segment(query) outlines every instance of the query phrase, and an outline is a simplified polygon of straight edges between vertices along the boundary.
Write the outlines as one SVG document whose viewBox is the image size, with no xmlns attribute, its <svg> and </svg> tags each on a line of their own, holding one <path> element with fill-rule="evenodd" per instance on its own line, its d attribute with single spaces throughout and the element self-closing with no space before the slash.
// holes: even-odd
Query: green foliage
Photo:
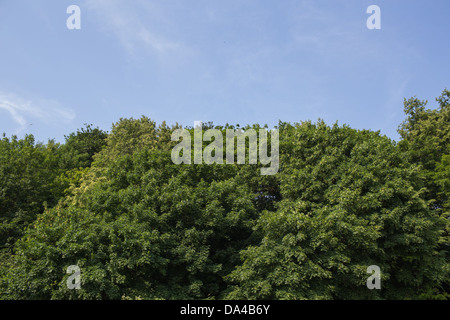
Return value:
<svg viewBox="0 0 450 320">
<path fill-rule="evenodd" d="M 413 299 L 442 281 L 447 266 L 444 259 L 437 249 L 440 232 L 445 222 L 433 211 L 429 209 L 422 197 L 424 190 L 419 168 L 405 161 L 403 153 L 388 139 L 373 132 L 355 130 L 345 127 L 329 127 L 320 121 L 316 126 L 308 122 L 300 124 L 281 124 L 283 134 L 280 143 L 283 169 L 279 176 L 282 201 L 276 204 L 277 212 L 264 212 L 259 220 L 256 228 L 262 237 L 261 243 L 245 250 L 242 255 L 243 261 L 228 277 L 236 284 L 227 297 L 237 299 Z M 368 290 L 365 285 L 368 277 L 366 270 L 369 265 L 378 265 L 382 271 L 382 290 Z"/>
<path fill-rule="evenodd" d="M 36 219 L 37 215 L 43 212 L 45 207 L 54 207 L 62 196 L 67 195 L 66 190 L 73 184 L 77 185 L 84 168 L 89 167 L 93 156 L 100 151 L 105 142 L 106 133 L 98 129 L 92 129 L 90 125 L 66 137 L 66 143 L 61 145 L 51 140 L 45 145 L 41 143 L 35 143 L 33 135 L 26 135 L 23 140 L 14 136 L 9 139 L 4 136 L 0 143 L 0 247 L 9 248 L 21 236 L 23 229 Z"/>
<path fill-rule="evenodd" d="M 92 128 L 92 125 L 85 125 L 87 128 L 82 128 L 71 134 L 65 137 L 65 143 L 61 154 L 63 157 L 64 166 L 66 169 L 83 168 L 89 167 L 93 161 L 93 158 L 95 154 L 99 153 L 106 144 L 107 133 L 97 128 Z"/>
<path fill-rule="evenodd" d="M 181 126 L 158 125 L 147 117 L 119 120 L 108 134 L 89 125 L 66 137 L 66 144 L 35 144 L 31 135 L 22 140 L 4 138 L 0 143 L 0 203 L 2 241 L 8 245 L 8 250 L 0 251 L 0 299 L 366 299 L 429 299 L 447 297 L 444 286 L 450 268 L 446 254 L 448 223 L 445 214 L 449 190 L 448 130 L 439 126 L 448 122 L 448 90 L 438 100 L 441 107 L 438 111 L 425 110 L 424 103 L 413 99 L 404 104 L 408 117 L 401 129 L 403 140 L 398 144 L 376 132 L 327 125 L 323 122 L 279 123 L 280 149 L 280 168 L 276 175 L 262 176 L 259 164 L 176 165 L 171 160 L 171 150 L 178 143 L 170 140 L 172 132 Z M 378 265 L 382 272 L 382 290 L 369 290 L 366 286 L 369 265 Z M 69 275 L 65 272 L 71 264 L 81 268 L 81 290 L 69 290 L 66 284 Z M 220 127 L 208 122 L 203 129 L 216 128 L 223 133 L 234 126 Z M 260 129 L 259 124 L 242 128 Z"/>
<path fill-rule="evenodd" d="M 51 206 L 55 205 L 62 194 L 59 185 L 54 182 L 61 171 L 59 167 L 58 154 L 60 146 L 51 141 L 46 145 L 40 143 L 36 144 L 32 135 L 28 135 L 23 139 L 18 139 L 15 135 L 10 139 L 4 136 L 0 143 L 0 247 L 10 247 L 21 234 L 23 229 L 36 218 L 37 214 L 41 213 L 46 205 Z"/>
<path fill-rule="evenodd" d="M 425 177 L 424 181 L 427 188 L 427 192 L 425 198 L 428 202 L 429 206 L 444 218 L 448 225 L 444 229 L 440 240 L 441 246 L 441 250 L 446 253 L 447 261 L 450 256 L 450 235 L 449 231 L 450 215 L 449 192 L 450 176 L 449 172 L 450 132 L 450 91 L 444 89 L 441 96 L 436 99 L 438 106 L 436 109 L 424 109 L 428 101 L 421 101 L 414 97 L 408 100 L 405 99 L 404 110 L 407 118 L 399 128 L 399 132 L 403 139 L 400 143 L 400 148 L 406 151 L 412 163 L 419 164 L 422 168 Z M 442 294 L 449 296 L 448 292 L 450 288 L 450 279 L 447 278 Z"/>
<path fill-rule="evenodd" d="M 450 211 L 450 203 L 447 201 L 450 197 L 450 154 L 444 154 L 441 159 L 441 163 L 437 164 L 436 169 L 434 174 L 435 182 L 440 188 L 439 194 L 440 198 L 445 199 L 444 208 Z"/>
<path fill-rule="evenodd" d="M 171 163 L 171 149 L 167 148 L 167 131 L 164 126 L 155 129 L 152 140 L 146 135 L 147 121 L 140 119 L 130 126 L 130 120 L 117 123 L 114 129 L 114 140 L 108 139 L 108 146 L 101 151 L 93 165 L 72 188 L 68 197 L 57 207 L 44 213 L 17 244 L 15 266 L 5 277 L 9 279 L 6 295 L 13 298 L 66 299 L 119 299 L 123 297 L 139 297 L 149 299 L 193 299 L 219 296 L 226 286 L 223 277 L 230 272 L 239 261 L 239 252 L 246 247 L 251 240 L 253 226 L 257 217 L 255 194 L 245 183 L 246 177 L 259 175 L 257 168 L 248 167 L 244 176 L 237 173 L 238 166 L 179 166 Z M 148 147 L 118 154 L 116 143 L 120 145 L 135 134 L 136 124 L 141 122 Z M 73 264 L 78 265 L 82 270 L 83 276 L 82 289 L 74 292 L 65 287 L 64 269 Z M 45 271 L 50 265 L 52 272 Z"/>
<path fill-rule="evenodd" d="M 112 129 L 106 140 L 107 147 L 98 155 L 96 163 L 97 166 L 107 165 L 109 161 L 113 160 L 124 155 L 131 154 L 138 150 L 145 148 L 153 149 L 157 147 L 165 147 L 166 151 L 170 145 L 171 138 L 171 134 L 174 129 L 179 128 L 178 124 L 171 128 L 167 126 L 164 121 L 158 128 L 155 122 L 144 116 L 139 119 L 127 119 L 121 118 L 117 123 L 113 124 Z"/>
<path fill-rule="evenodd" d="M 23 236 L 24 232 L 46 208 L 54 207 L 62 197 L 68 195 L 69 186 L 79 184 L 80 175 L 90 164 L 90 159 L 100 148 L 105 134 L 97 129 L 92 129 L 89 125 L 87 128 L 72 134 L 66 140 L 66 144 L 61 145 L 51 140 L 45 145 L 41 143 L 35 143 L 33 135 L 26 135 L 22 140 L 13 135 L 9 140 L 4 134 L 0 144 L 0 272 L 16 267 L 12 257 L 13 247 L 18 239 Z"/>
<path fill-rule="evenodd" d="M 428 101 L 421 101 L 416 98 L 405 99 L 404 106 L 404 111 L 408 118 L 403 122 L 399 128 L 399 132 L 403 140 L 401 141 L 400 146 L 403 150 L 407 150 L 411 158 L 411 162 L 421 164 L 425 172 L 428 176 L 427 181 L 429 191 L 428 198 L 435 201 L 434 205 L 441 208 L 446 199 L 439 196 L 441 191 L 434 179 L 436 166 L 440 163 L 443 156 L 449 152 L 450 134 L 450 91 L 444 90 L 441 96 L 436 99 L 439 104 L 438 109 L 425 109 Z"/>
<path fill-rule="evenodd" d="M 57 208 L 47 211 L 39 217 L 33 228 L 29 229 L 27 235 L 17 243 L 17 254 L 14 267 L 8 271 L 9 279 L 17 279 L 9 283 L 6 293 L 12 299 L 102 299 L 106 298 L 115 299 L 120 298 L 120 286 L 134 288 L 139 287 L 142 274 L 153 275 L 164 271 L 165 259 L 160 258 L 157 253 L 160 249 L 160 242 L 164 242 L 158 232 L 149 228 L 144 221 L 123 216 L 113 219 L 111 215 L 93 215 L 88 210 Z M 69 265 L 78 265 L 82 270 L 83 290 L 77 291 L 69 290 L 66 285 L 67 277 L 66 270 Z"/>
</svg>

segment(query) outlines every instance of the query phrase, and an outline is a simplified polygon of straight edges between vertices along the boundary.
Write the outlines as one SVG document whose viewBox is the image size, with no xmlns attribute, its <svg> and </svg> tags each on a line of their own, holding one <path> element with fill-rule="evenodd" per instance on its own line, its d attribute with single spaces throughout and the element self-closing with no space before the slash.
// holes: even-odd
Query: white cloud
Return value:
<svg viewBox="0 0 450 320">
<path fill-rule="evenodd" d="M 57 101 L 45 99 L 36 99 L 36 101 L 31 101 L 23 98 L 11 93 L 4 93 L 0 92 L 0 110 L 4 110 L 8 112 L 13 120 L 18 126 L 17 133 L 21 132 L 26 128 L 27 124 L 31 124 L 32 122 L 37 121 L 46 125 L 52 125 L 67 124 L 71 122 L 76 116 L 73 110 L 62 106 Z"/>
<path fill-rule="evenodd" d="M 157 10 L 150 4 L 139 1 L 131 3 L 127 1 L 107 0 L 86 0 L 86 7 L 90 10 L 95 13 L 104 29 L 112 33 L 129 54 L 134 55 L 140 49 L 144 49 L 159 55 L 174 51 L 182 47 L 179 42 L 170 40 L 166 37 L 152 30 L 149 22 L 155 16 L 151 12 Z M 146 21 L 142 20 L 145 15 Z"/>
</svg>

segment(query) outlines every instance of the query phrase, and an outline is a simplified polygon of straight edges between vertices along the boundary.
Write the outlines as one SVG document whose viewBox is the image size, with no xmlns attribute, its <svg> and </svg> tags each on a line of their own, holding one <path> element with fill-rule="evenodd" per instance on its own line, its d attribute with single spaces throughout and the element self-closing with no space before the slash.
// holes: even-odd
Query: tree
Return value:
<svg viewBox="0 0 450 320">
<path fill-rule="evenodd" d="M 24 228 L 30 223 L 44 210 L 45 206 L 54 206 L 62 194 L 60 186 L 56 183 L 56 179 L 62 171 L 59 166 L 58 154 L 60 145 L 50 140 L 46 146 L 41 143 L 36 144 L 33 135 L 26 135 L 23 140 L 14 136 L 10 139 L 4 136 L 0 143 L 0 247 L 9 248 L 21 235 Z"/>
<path fill-rule="evenodd" d="M 98 128 L 92 128 L 92 124 L 85 124 L 85 128 L 81 128 L 65 137 L 65 143 L 63 147 L 62 153 L 64 157 L 64 165 L 65 169 L 74 169 L 90 167 L 95 154 L 99 153 L 106 144 L 106 140 L 108 136 L 106 132 Z"/>
<path fill-rule="evenodd" d="M 449 191 L 450 177 L 448 173 L 449 169 L 450 145 L 450 91 L 444 89 L 440 97 L 436 98 L 439 106 L 435 109 L 426 109 L 427 101 L 421 101 L 414 97 L 404 101 L 404 111 L 407 116 L 406 120 L 399 126 L 399 132 L 403 140 L 400 143 L 400 147 L 407 152 L 411 162 L 418 164 L 422 167 L 425 175 L 425 181 L 427 189 L 426 198 L 430 207 L 441 215 L 447 222 L 447 226 L 444 231 L 441 238 L 441 250 L 446 253 L 447 260 L 450 256 L 450 248 L 449 222 L 450 216 Z M 450 284 L 450 278 L 447 278 L 446 284 L 444 285 L 443 294 L 449 296 Z"/>
<path fill-rule="evenodd" d="M 11 255 L 0 269 L 0 299 L 210 299 L 232 298 L 271 299 L 405 299 L 430 297 L 439 289 L 448 273 L 448 264 L 442 250 L 442 233 L 449 224 L 429 202 L 428 176 L 421 164 L 411 163 L 411 152 L 376 132 L 355 130 L 345 126 L 328 126 L 323 122 L 279 123 L 280 149 L 280 166 L 277 175 L 263 177 L 260 173 L 261 164 L 213 164 L 177 165 L 172 162 L 171 152 L 177 142 L 171 141 L 171 132 L 180 126 L 159 125 L 145 117 L 138 119 L 122 119 L 114 124 L 101 150 L 93 155 L 91 167 L 53 171 L 53 184 L 64 188 L 64 197 L 38 214 L 15 243 Z M 369 265 L 379 265 L 382 273 L 382 290 L 369 290 L 366 286 Z M 81 290 L 70 290 L 67 286 L 67 267 L 77 264 L 81 269 Z M 436 168 L 436 184 L 447 186 L 447 158 L 443 156 Z M 63 148 L 57 148 L 55 164 L 65 163 Z M 221 127 L 208 123 L 203 129 L 215 128 L 224 133 L 229 126 Z M 10 165 L 12 157 L 3 162 Z M 259 125 L 243 127 L 257 129 Z M 193 128 L 186 128 L 193 135 Z"/>
<path fill-rule="evenodd" d="M 260 175 L 257 167 L 224 166 L 216 165 L 180 166 L 172 163 L 170 133 L 165 126 L 153 127 L 146 118 L 136 120 L 121 120 L 114 127 L 107 146 L 96 156 L 91 169 L 84 174 L 78 186 L 74 186 L 69 196 L 56 207 L 43 213 L 17 243 L 13 265 L 4 276 L 4 296 L 17 299 L 49 299 L 54 298 L 101 299 L 119 299 L 123 297 L 154 299 L 199 299 L 220 297 L 227 285 L 223 279 L 239 261 L 239 252 L 252 242 L 252 228 L 258 215 L 256 193 L 247 184 L 247 178 Z M 70 265 L 78 265 L 82 271 L 82 289 L 74 291 L 68 290 L 65 283 L 67 276 L 64 271 Z M 121 149 L 126 142 L 131 144 L 125 150 Z"/>
<path fill-rule="evenodd" d="M 62 197 L 68 194 L 66 190 L 72 185 L 77 185 L 85 168 L 89 167 L 94 154 L 101 150 L 106 134 L 98 129 L 93 129 L 88 125 L 86 129 L 82 129 L 66 137 L 66 144 L 62 145 L 50 139 L 47 144 L 37 143 L 32 135 L 27 135 L 22 139 L 18 139 L 16 135 L 8 139 L 4 134 L 0 144 L 0 253 L 1 259 L 0 268 L 12 268 L 11 261 L 15 243 L 23 235 L 25 230 L 48 208 L 54 207 Z"/>
<path fill-rule="evenodd" d="M 436 100 L 439 104 L 438 109 L 426 109 L 427 101 L 422 101 L 414 97 L 404 101 L 404 111 L 407 116 L 406 120 L 401 124 L 398 131 L 402 139 L 400 146 L 403 150 L 407 150 L 412 163 L 416 163 L 421 164 L 427 175 L 427 184 L 429 191 L 428 196 L 428 200 L 433 200 L 433 204 L 438 208 L 442 207 L 447 199 L 440 197 L 441 191 L 439 187 L 435 182 L 434 177 L 436 166 L 440 163 L 443 156 L 449 153 L 450 135 L 450 91 L 444 90 L 441 95 Z"/>
<path fill-rule="evenodd" d="M 316 125 L 307 122 L 293 125 L 281 123 L 280 155 L 283 168 L 279 175 L 282 200 L 276 204 L 277 211 L 263 213 L 257 223 L 256 230 L 262 239 L 258 245 L 250 246 L 242 252 L 242 263 L 227 277 L 233 285 L 227 297 L 234 299 L 414 299 L 438 286 L 443 280 L 448 266 L 443 256 L 437 249 L 440 233 L 444 225 L 442 218 L 429 208 L 423 198 L 424 186 L 420 168 L 406 161 L 403 154 L 393 142 L 375 132 L 361 131 L 335 125 L 331 128 L 320 122 Z M 366 281 L 369 276 L 366 272 L 369 265 L 380 266 L 382 274 L 382 290 L 367 290 Z"/>
</svg>

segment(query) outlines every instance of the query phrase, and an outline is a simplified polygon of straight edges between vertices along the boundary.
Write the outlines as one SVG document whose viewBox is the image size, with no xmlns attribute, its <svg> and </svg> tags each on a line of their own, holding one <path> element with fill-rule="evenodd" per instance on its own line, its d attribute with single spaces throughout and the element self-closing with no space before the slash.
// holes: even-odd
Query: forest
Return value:
<svg viewBox="0 0 450 320">
<path fill-rule="evenodd" d="M 170 154 L 177 143 L 171 140 L 172 131 L 183 127 L 179 124 L 157 123 L 148 117 L 119 119 L 108 132 L 89 124 L 66 136 L 64 143 L 35 141 L 32 135 L 4 137 L 0 140 L 0 300 L 185 300 L 222 299 L 245 300 L 373 300 L 450 299 L 449 263 L 450 167 L 450 91 L 445 89 L 432 106 L 416 97 L 404 100 L 404 121 L 398 126 L 399 142 L 376 131 L 355 129 L 345 125 L 329 125 L 320 119 L 316 121 L 279 122 L 279 169 L 275 175 L 260 175 L 261 164 L 174 164 Z M 379 266 L 381 289 L 367 288 L 368 266 Z M 79 266 L 81 286 L 75 290 L 68 285 L 68 266 Z M 226 131 L 240 126 L 208 124 L 202 128 Z M 268 126 L 249 124 L 241 129 L 260 129 Z"/>
</svg>

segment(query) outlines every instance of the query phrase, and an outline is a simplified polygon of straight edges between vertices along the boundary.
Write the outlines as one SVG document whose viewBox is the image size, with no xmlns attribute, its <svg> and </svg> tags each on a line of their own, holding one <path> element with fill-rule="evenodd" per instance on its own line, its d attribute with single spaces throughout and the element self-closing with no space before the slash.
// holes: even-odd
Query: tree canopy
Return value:
<svg viewBox="0 0 450 320">
<path fill-rule="evenodd" d="M 449 136 L 449 91 L 444 90 L 436 110 L 425 110 L 426 102 L 413 98 L 405 101 L 406 120 L 399 128 L 402 140 L 396 142 L 377 132 L 327 124 L 322 121 L 278 122 L 280 167 L 276 175 L 260 175 L 261 164 L 173 164 L 171 152 L 177 142 L 171 140 L 171 133 L 182 125 L 157 124 L 147 117 L 120 119 L 108 133 L 89 125 L 67 136 L 65 143 L 35 143 L 33 136 L 3 138 L 0 142 L 0 247 L 0 299 L 435 299 L 448 298 L 448 226 L 450 173 Z M 370 265 L 380 266 L 382 290 L 369 290 L 366 285 Z M 75 264 L 81 269 L 81 289 L 73 290 L 67 286 L 67 267 Z M 202 129 L 214 128 L 223 132 L 235 126 L 215 126 L 210 122 Z M 244 126 L 243 130 L 263 128 L 255 124 Z M 195 128 L 185 127 L 192 135 Z"/>
</svg>

